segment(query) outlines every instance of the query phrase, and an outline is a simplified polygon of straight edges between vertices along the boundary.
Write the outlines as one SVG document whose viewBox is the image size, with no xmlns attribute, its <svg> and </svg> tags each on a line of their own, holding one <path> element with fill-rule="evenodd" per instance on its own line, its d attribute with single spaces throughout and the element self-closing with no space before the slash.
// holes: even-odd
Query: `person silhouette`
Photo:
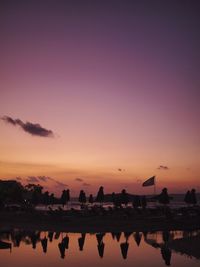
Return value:
<svg viewBox="0 0 200 267">
<path fill-rule="evenodd" d="M 193 189 L 191 191 L 190 197 L 191 195 L 191 201 L 189 202 L 193 205 L 196 205 L 197 203 L 196 195 L 196 191 L 197 190 Z"/>
<path fill-rule="evenodd" d="M 170 201 L 167 188 L 163 188 L 161 193 L 158 197 L 158 199 L 159 203 L 164 204 L 164 205 L 169 204 Z"/>
<path fill-rule="evenodd" d="M 191 192 L 188 190 L 184 198 L 184 202 L 189 205 L 190 203 L 191 205 Z"/>
</svg>

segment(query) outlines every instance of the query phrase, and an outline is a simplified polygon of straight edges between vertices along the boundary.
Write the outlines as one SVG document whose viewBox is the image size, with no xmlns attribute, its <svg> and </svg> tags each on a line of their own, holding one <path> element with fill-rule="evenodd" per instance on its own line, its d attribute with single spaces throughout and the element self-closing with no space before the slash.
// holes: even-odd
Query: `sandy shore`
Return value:
<svg viewBox="0 0 200 267">
<path fill-rule="evenodd" d="M 53 231 L 74 232 L 119 232 L 123 231 L 127 232 L 131 231 L 153 231 L 176 230 L 191 230 L 200 228 L 200 216 L 192 216 L 187 218 L 182 216 L 174 218 L 166 218 L 166 216 L 145 216 L 143 215 L 127 217 L 123 216 L 104 215 L 92 216 L 84 216 L 78 213 L 73 217 L 70 213 L 63 215 L 57 215 L 47 214 L 39 212 L 28 213 L 16 212 L 0 212 L 0 231 L 7 229 L 13 229 L 15 228 L 27 230 Z"/>
</svg>

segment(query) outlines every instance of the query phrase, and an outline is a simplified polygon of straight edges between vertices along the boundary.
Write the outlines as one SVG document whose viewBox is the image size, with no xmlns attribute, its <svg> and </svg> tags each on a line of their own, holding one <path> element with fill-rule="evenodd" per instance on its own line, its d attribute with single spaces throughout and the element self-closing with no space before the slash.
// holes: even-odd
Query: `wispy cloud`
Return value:
<svg viewBox="0 0 200 267">
<path fill-rule="evenodd" d="M 82 185 L 87 187 L 88 186 L 92 186 L 88 183 L 83 183 Z"/>
<path fill-rule="evenodd" d="M 161 170 L 169 170 L 169 167 L 162 165 L 161 165 L 156 169 Z"/>
<path fill-rule="evenodd" d="M 56 183 L 58 187 L 68 187 L 68 185 L 66 184 L 55 180 Z"/>
<path fill-rule="evenodd" d="M 83 179 L 81 178 L 75 178 L 75 181 L 79 182 L 83 182 Z"/>
<path fill-rule="evenodd" d="M 30 176 L 25 180 L 29 183 L 38 183 L 39 181 L 40 180 L 36 177 L 34 176 Z"/>
<path fill-rule="evenodd" d="M 36 123 L 36 124 L 29 122 L 24 123 L 24 122 L 19 119 L 14 119 L 8 116 L 5 116 L 0 119 L 14 126 L 18 126 L 23 130 L 28 133 L 35 136 L 46 137 L 54 137 L 53 131 L 43 128 L 40 124 Z"/>
</svg>

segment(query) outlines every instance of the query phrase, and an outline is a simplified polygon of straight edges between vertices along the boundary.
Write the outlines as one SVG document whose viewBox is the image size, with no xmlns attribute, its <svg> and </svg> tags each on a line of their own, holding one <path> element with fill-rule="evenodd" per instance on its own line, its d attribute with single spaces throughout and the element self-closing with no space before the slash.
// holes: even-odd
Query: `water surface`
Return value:
<svg viewBox="0 0 200 267">
<path fill-rule="evenodd" d="M 93 266 L 97 267 L 118 266 L 123 266 L 130 267 L 134 266 L 147 267 L 145 266 L 154 267 L 167 266 L 186 267 L 191 266 L 196 267 L 200 265 L 200 253 L 195 249 L 195 245 L 199 247 L 200 241 L 200 231 L 187 232 L 179 231 L 143 233 L 142 232 L 124 233 L 88 233 L 84 234 L 78 233 L 40 232 L 24 231 L 16 229 L 14 230 L 1 232 L 0 237 L 0 258 L 1 266 L 18 267 L 27 267 L 40 266 L 44 267 L 67 266 Z"/>
</svg>

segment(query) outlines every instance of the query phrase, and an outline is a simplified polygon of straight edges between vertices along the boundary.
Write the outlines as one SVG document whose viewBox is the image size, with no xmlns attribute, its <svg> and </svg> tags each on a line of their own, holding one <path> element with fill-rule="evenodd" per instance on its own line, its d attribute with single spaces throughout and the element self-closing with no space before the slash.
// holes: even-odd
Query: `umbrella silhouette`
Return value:
<svg viewBox="0 0 200 267">
<path fill-rule="evenodd" d="M 141 241 L 142 235 L 141 233 L 137 232 L 133 235 L 134 237 L 134 239 L 137 245 L 138 246 L 139 246 Z"/>
<path fill-rule="evenodd" d="M 170 265 L 171 257 L 171 251 L 167 246 L 163 246 L 161 249 L 161 253 L 162 257 L 164 260 L 166 265 L 169 266 Z"/>
<path fill-rule="evenodd" d="M 129 245 L 129 244 L 126 240 L 126 242 L 120 244 L 121 252 L 121 253 L 123 257 L 123 259 L 126 259 L 127 257 Z"/>
<path fill-rule="evenodd" d="M 83 250 L 85 239 L 86 234 L 82 233 L 81 237 L 79 239 L 78 237 L 79 250 L 82 251 L 83 251 Z"/>
<path fill-rule="evenodd" d="M 105 245 L 102 241 L 101 243 L 97 245 L 98 249 L 98 253 L 101 258 L 103 258 Z"/>
<path fill-rule="evenodd" d="M 44 254 L 45 253 L 47 252 L 47 248 L 48 240 L 45 236 L 42 240 L 41 238 L 41 243 L 43 250 Z"/>
</svg>

